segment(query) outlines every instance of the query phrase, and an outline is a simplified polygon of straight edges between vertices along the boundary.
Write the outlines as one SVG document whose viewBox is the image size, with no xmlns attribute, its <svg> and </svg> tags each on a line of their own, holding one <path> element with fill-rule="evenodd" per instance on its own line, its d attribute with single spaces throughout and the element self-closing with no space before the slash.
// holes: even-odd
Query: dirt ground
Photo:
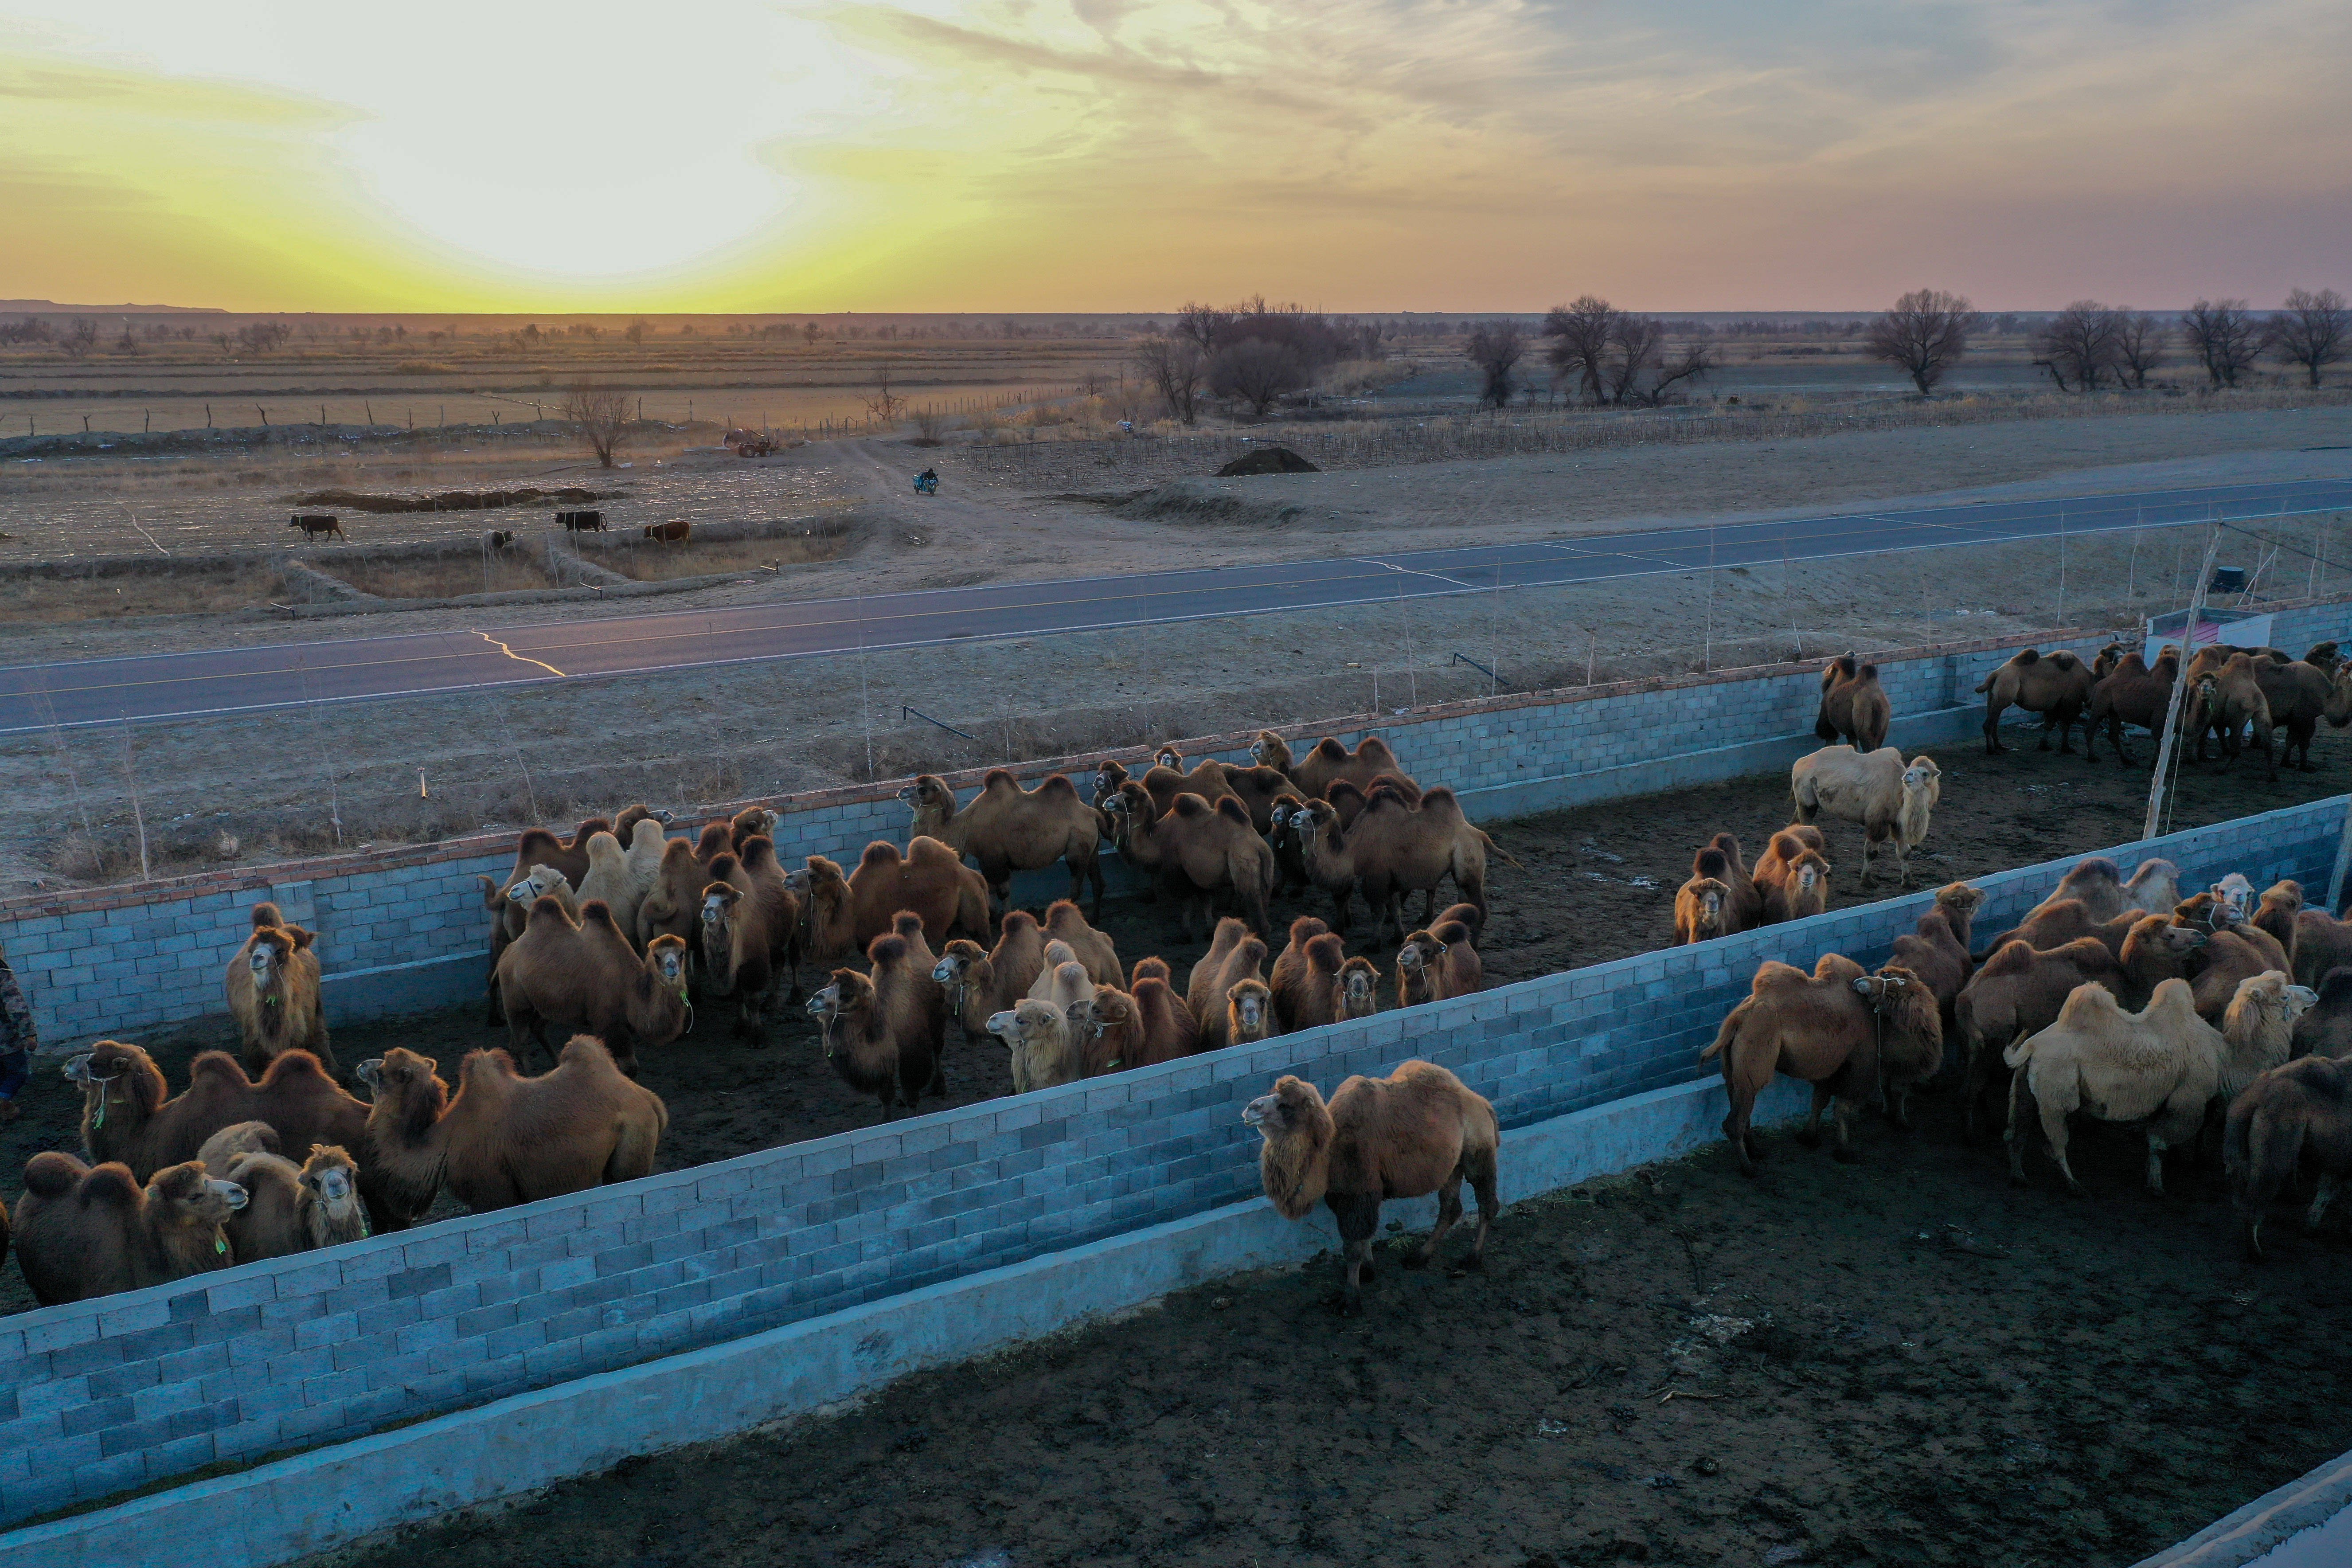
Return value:
<svg viewBox="0 0 2352 1568">
<path fill-rule="evenodd" d="M 1490 883 L 1491 920 L 1480 950 L 1490 984 L 1512 983 L 1629 955 L 1672 942 L 1672 899 L 1697 847 L 1720 829 L 1739 833 L 1752 856 L 1788 817 L 1785 776 L 1771 775 L 1486 825 L 1498 843 L 1528 868 L 1497 868 Z M 773 1009 L 762 1045 L 739 1042 L 711 1009 L 677 1046 L 640 1054 L 642 1080 L 665 1098 L 671 1118 L 660 1167 L 672 1170 L 875 1123 L 877 1106 L 845 1088 L 824 1064 L 814 1026 L 793 1002 Z M 1914 855 L 1915 878 L 1926 886 L 2110 846 L 2137 837 L 2147 784 L 2145 770 L 2023 749 L 1990 760 L 1969 745 L 1940 748 L 1945 789 L 1928 843 Z M 2327 731 L 2314 749 L 2318 773 L 2283 772 L 2273 786 L 2250 767 L 2232 775 L 2183 769 L 2173 826 L 2187 828 L 2352 789 L 2352 740 Z M 478 1004 L 338 1029 L 334 1047 L 346 1067 L 398 1045 L 435 1058 L 449 1076 L 466 1051 L 504 1043 L 504 1030 L 487 1027 Z M 76 1147 L 79 1103 L 51 1059 L 40 1064 L 19 1121 L 0 1126 L 0 1170 L 14 1173 L 39 1149 Z M 1125 963 L 1155 953 L 1169 959 L 1181 981 L 1207 944 L 1184 939 L 1173 905 L 1111 898 L 1102 916 Z M 950 1108 L 1011 1091 L 1005 1055 L 994 1040 L 965 1040 L 951 1024 L 947 1065 Z M 224 1019 L 142 1039 L 177 1085 L 194 1051 L 235 1045 Z M 1832 827 L 1832 904 L 1838 908 L 1891 894 L 1891 873 L 1860 888 L 1857 836 Z M 1359 900 L 1346 944 L 1392 974 L 1395 942 L 1377 941 Z M 1328 900 L 1313 895 L 1276 902 L 1276 919 L 1329 914 Z M 0 1312 L 30 1306 L 19 1275 L 0 1275 Z"/>
<path fill-rule="evenodd" d="M 517 1510 L 420 1529 L 335 1561 L 359 1568 L 820 1564 L 851 1568 L 1150 1568 L 1382 1564 L 1506 1568 L 1639 1564 L 1932 1564 L 2095 1568 L 2130 1563 L 2341 1450 L 2352 1437 L 2342 1240 L 2294 1241 L 2258 1272 L 2238 1263 L 2211 1181 L 2179 1177 L 2162 1204 L 2139 1196 L 2128 1138 L 2088 1137 L 2090 1200 L 2066 1198 L 2042 1170 L 2028 1191 L 2009 1189 L 1997 1152 L 1963 1148 L 1947 1100 L 1906 1138 L 1874 1121 L 1854 1168 L 1773 1135 L 1764 1175 L 1745 1181 L 1720 1148 L 1505 1210 L 1480 1277 L 1401 1271 L 1391 1240 L 1360 1321 L 1335 1317 L 1329 1258 L 1181 1292 L 1135 1314 L 903 1382 L 845 1413 L 622 1465 L 544 1492 Z"/>
</svg>

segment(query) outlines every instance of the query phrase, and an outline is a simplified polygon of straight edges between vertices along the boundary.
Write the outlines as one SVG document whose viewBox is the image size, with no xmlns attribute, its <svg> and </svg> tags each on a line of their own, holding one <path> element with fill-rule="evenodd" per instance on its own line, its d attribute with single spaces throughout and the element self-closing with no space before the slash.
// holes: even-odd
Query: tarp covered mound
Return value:
<svg viewBox="0 0 2352 1568">
<path fill-rule="evenodd" d="M 1317 466 L 1285 447 L 1260 447 L 1222 467 L 1215 477 L 1233 477 L 1280 473 L 1301 473 L 1320 471 Z"/>
</svg>

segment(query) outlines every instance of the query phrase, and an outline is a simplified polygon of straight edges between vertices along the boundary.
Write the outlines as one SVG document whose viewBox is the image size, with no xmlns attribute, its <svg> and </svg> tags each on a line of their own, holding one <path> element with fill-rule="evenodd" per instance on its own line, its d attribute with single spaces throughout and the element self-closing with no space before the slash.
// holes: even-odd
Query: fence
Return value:
<svg viewBox="0 0 2352 1568">
<path fill-rule="evenodd" d="M 1763 958 L 1809 963 L 1824 950 L 1874 962 L 1927 903 L 1919 894 L 1162 1065 L 747 1155 L 737 1159 L 97 1300 L 40 1310 L 0 1323 L 0 1518 L 14 1519 L 215 1465 L 360 1436 L 378 1427 L 815 1317 L 1234 1202 L 1256 1182 L 1240 1106 L 1284 1070 L 1324 1083 L 1416 1056 L 1444 1064 L 1493 1100 L 1507 1126 L 1521 1126 L 1700 1076 L 1695 1055 Z M 2193 884 L 2240 869 L 2260 885 L 2282 876 L 2323 882 L 2336 854 L 2343 797 L 2155 840 Z M 1987 930 L 2013 921 L 2063 870 L 2058 862 L 1985 878 Z"/>
</svg>

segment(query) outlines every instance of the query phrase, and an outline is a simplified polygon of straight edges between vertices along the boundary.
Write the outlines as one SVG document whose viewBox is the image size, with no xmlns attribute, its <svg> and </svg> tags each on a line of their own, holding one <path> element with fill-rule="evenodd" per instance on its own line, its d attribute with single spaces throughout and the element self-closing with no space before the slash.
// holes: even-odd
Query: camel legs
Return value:
<svg viewBox="0 0 2352 1568">
<path fill-rule="evenodd" d="M 1806 1121 L 1795 1135 L 1798 1141 L 1808 1148 L 1818 1148 L 1822 1141 L 1821 1120 L 1835 1096 L 1824 1083 L 1811 1084 L 1811 1102 Z"/>
<path fill-rule="evenodd" d="M 1490 1226 L 1499 1209 L 1496 1151 L 1488 1149 L 1465 1157 L 1464 1167 L 1476 1199 L 1478 1213 L 1471 1248 L 1456 1267 L 1465 1271 L 1483 1271 L 1483 1256 Z"/>
<path fill-rule="evenodd" d="M 1991 755 L 2011 750 L 1999 738 L 1998 731 L 2000 717 L 2008 704 L 1996 704 L 1989 700 L 1982 731 L 1986 755 Z"/>
<path fill-rule="evenodd" d="M 2158 1198 L 2164 1197 L 2162 1156 L 2169 1145 L 2168 1141 L 2151 1131 L 2147 1137 L 2146 1185 L 2150 1195 Z"/>
<path fill-rule="evenodd" d="M 2053 1099 L 2039 1105 L 2040 1123 L 2050 1152 L 2070 1193 L 2078 1197 L 2089 1195 L 2072 1172 L 2068 1157 L 2069 1131 L 2067 1119 L 2071 1108 Z M 2020 1068 L 2012 1088 L 2012 1133 L 2016 1131 L 2019 1121 L 2015 1100 L 2019 1085 L 2022 1084 L 2027 1068 Z M 2012 1177 L 2021 1179 L 2021 1147 L 2012 1143 Z M 2152 1147 L 2150 1160 L 2158 1163 L 2153 1177 L 2158 1194 L 2161 1193 L 2160 1152 Z"/>
<path fill-rule="evenodd" d="M 1428 1236 L 1403 1258 L 1402 1266 L 1411 1269 L 1425 1268 L 1444 1237 L 1459 1220 L 1464 1211 L 1460 1194 L 1464 1173 L 1459 1163 L 1439 1190 L 1439 1210 L 1435 1225 Z"/>
<path fill-rule="evenodd" d="M 1740 1084 L 1727 1082 L 1731 1106 L 1722 1124 L 1724 1133 L 1735 1151 L 1742 1173 L 1750 1176 L 1758 1175 L 1758 1162 L 1763 1155 L 1760 1141 L 1749 1126 L 1756 1089 Z M 1485 1215 L 1484 1199 L 1482 1195 L 1482 1227 Z"/>
<path fill-rule="evenodd" d="M 2342 1178 L 2334 1174 L 2323 1174 L 2317 1180 L 2315 1194 L 2305 1215 L 2305 1227 L 2315 1233 L 2318 1231 L 2326 1210 L 2338 1193 Z M 2257 1229 L 2259 1226 L 2259 1215 L 2254 1222 Z"/>
<path fill-rule="evenodd" d="M 1361 1316 L 1361 1283 L 1376 1274 L 1370 1261 L 1370 1246 L 1377 1228 L 1381 1199 L 1377 1194 L 1327 1194 L 1326 1202 L 1332 1211 L 1344 1245 L 1342 1312 L 1346 1316 Z"/>
<path fill-rule="evenodd" d="M 1852 1123 L 1855 1111 L 1866 1103 L 1866 1096 L 1836 1095 L 1833 1120 L 1834 1131 L 1833 1158 L 1841 1163 L 1855 1163 L 1860 1162 L 1860 1152 L 1853 1146 Z"/>
</svg>

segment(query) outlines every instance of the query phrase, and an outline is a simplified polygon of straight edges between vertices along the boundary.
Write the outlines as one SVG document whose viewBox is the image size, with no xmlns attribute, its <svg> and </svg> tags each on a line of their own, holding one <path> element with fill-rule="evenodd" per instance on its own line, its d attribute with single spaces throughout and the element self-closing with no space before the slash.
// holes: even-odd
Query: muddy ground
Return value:
<svg viewBox="0 0 2352 1568">
<path fill-rule="evenodd" d="M 1493 911 L 1481 952 L 1490 984 L 1509 984 L 1670 944 L 1673 898 L 1696 847 L 1719 829 L 1738 832 L 1753 855 L 1789 816 L 1784 776 L 1770 775 L 1487 825 L 1497 842 L 1528 869 L 1496 867 L 1489 888 Z M 667 1049 L 640 1053 L 642 1079 L 664 1097 L 671 1116 L 660 1168 L 675 1169 L 875 1123 L 878 1106 L 849 1091 L 824 1064 L 814 1026 L 797 1004 L 778 1002 L 760 1046 L 736 1039 L 719 1008 L 704 1008 L 694 1034 Z M 1967 744 L 1940 748 L 1945 790 L 1928 842 L 1913 856 L 1916 879 L 1928 886 L 2136 839 L 2145 805 L 2146 771 L 2024 748 L 1991 760 Z M 2284 771 L 2269 785 L 2251 764 L 2234 774 L 2183 770 L 2173 824 L 2187 828 L 2352 789 L 2352 739 L 2326 731 L 2314 750 L 2320 772 Z M 488 1029 L 477 1005 L 341 1027 L 333 1039 L 344 1067 L 398 1045 L 432 1056 L 450 1077 L 466 1051 L 505 1043 L 504 1029 Z M 12 1178 L 38 1149 L 76 1147 L 79 1104 L 50 1058 L 40 1063 L 20 1121 L 0 1126 L 0 1168 Z M 1184 939 L 1173 904 L 1108 899 L 1101 920 L 1127 964 L 1155 952 L 1170 960 L 1181 982 L 1207 944 Z M 993 1040 L 967 1041 L 950 1025 L 948 1107 L 1010 1092 L 1005 1053 Z M 1891 872 L 1860 888 L 1858 834 L 1831 826 L 1833 905 L 1841 907 L 1891 894 Z M 143 1039 L 176 1087 L 194 1051 L 235 1045 L 223 1019 Z M 1376 940 L 1359 900 L 1347 943 L 1393 974 L 1394 942 Z M 1276 920 L 1330 912 L 1320 894 L 1276 901 Z M 31 1306 L 18 1274 L 0 1274 L 0 1312 Z"/>
<path fill-rule="evenodd" d="M 1567 1564 L 1936 1564 L 2085 1568 L 2130 1563 L 2327 1458 L 2352 1441 L 2342 1241 L 2292 1241 L 2258 1272 L 2238 1263 L 2211 1182 L 2177 1178 L 2168 1201 L 2141 1197 L 2128 1139 L 2095 1136 L 2087 1201 L 2063 1196 L 2042 1168 L 2029 1190 L 2011 1191 L 1995 1152 L 1963 1148 L 1947 1100 L 1906 1139 L 1872 1121 L 1854 1168 L 1773 1135 L 1764 1175 L 1746 1181 L 1721 1149 L 1507 1209 L 1494 1230 L 1484 1277 L 1381 1268 L 1360 1321 L 1335 1317 L 1328 1259 L 1186 1290 L 1130 1316 L 903 1382 L 847 1413 L 648 1459 L 555 1488 L 512 1511 L 417 1531 L 344 1560 L 358 1568 L 819 1564 L 850 1568 L 1146 1568 L 1391 1564 L 1455 1568 L 1567 1568 Z"/>
</svg>

